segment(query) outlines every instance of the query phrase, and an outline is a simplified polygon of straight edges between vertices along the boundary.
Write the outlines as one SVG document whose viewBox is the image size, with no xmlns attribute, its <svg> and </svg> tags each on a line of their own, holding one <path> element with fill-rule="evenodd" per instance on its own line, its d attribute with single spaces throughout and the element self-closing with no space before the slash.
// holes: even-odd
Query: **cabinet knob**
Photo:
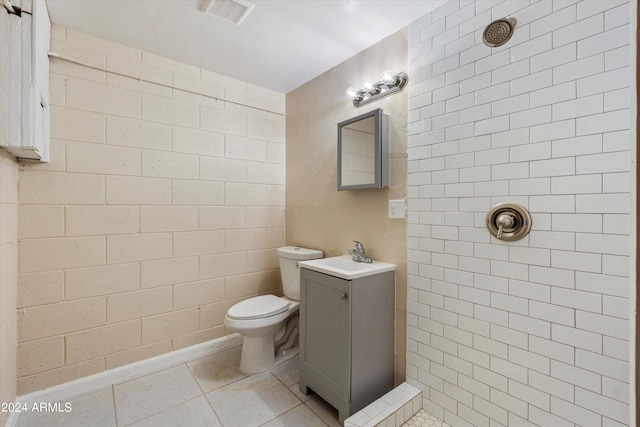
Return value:
<svg viewBox="0 0 640 427">
<path fill-rule="evenodd" d="M 347 294 L 345 293 L 341 293 L 340 296 L 341 299 L 345 299 L 347 298 Z"/>
</svg>

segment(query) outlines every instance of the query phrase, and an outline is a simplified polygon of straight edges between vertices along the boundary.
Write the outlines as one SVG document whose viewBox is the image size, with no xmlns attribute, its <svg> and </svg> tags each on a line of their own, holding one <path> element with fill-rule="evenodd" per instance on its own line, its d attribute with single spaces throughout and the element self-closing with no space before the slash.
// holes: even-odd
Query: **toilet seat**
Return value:
<svg viewBox="0 0 640 427">
<path fill-rule="evenodd" d="M 286 300 L 273 295 L 262 295 L 245 300 L 238 303 L 231 307 L 227 312 L 227 316 L 232 319 L 236 319 L 240 320 L 245 319 L 259 319 L 274 316 L 288 310 L 290 303 Z"/>
</svg>

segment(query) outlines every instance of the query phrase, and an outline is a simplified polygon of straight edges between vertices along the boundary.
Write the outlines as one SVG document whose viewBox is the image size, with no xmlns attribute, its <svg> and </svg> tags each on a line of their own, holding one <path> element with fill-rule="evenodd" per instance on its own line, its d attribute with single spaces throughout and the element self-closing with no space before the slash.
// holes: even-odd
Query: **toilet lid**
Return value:
<svg viewBox="0 0 640 427">
<path fill-rule="evenodd" d="M 287 310 L 289 306 L 289 302 L 282 298 L 272 295 L 264 295 L 247 299 L 232 306 L 227 313 L 228 317 L 235 319 L 255 319 L 269 317 L 283 312 Z"/>
</svg>

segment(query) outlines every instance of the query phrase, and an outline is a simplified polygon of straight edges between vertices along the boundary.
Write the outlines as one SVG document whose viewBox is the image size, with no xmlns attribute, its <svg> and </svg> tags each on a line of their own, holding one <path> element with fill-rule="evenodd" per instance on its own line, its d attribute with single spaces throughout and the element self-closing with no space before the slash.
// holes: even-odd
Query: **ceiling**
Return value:
<svg viewBox="0 0 640 427">
<path fill-rule="evenodd" d="M 287 93 L 402 28 L 448 0 L 248 0 L 256 5 L 239 25 L 200 11 L 206 0 L 46 0 L 53 23 L 229 76 L 282 93 Z"/>
</svg>

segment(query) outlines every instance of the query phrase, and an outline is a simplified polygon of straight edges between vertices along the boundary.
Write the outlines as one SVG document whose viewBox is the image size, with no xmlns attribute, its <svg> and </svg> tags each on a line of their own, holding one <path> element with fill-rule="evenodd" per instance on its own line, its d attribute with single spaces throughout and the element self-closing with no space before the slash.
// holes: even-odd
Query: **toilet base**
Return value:
<svg viewBox="0 0 640 427">
<path fill-rule="evenodd" d="M 285 352 L 283 352 L 275 357 L 275 366 L 278 366 L 287 362 L 293 359 L 298 356 L 299 352 L 299 347 L 295 347 L 290 349 Z"/>
<path fill-rule="evenodd" d="M 299 319 L 296 306 L 291 315 L 281 321 L 271 324 L 260 329 L 244 330 L 243 342 L 240 366 L 241 373 L 252 374 L 268 371 L 278 365 L 294 358 L 298 353 Z"/>
<path fill-rule="evenodd" d="M 249 374 L 253 374 L 270 370 L 275 366 L 275 361 L 273 337 L 271 336 L 259 337 L 252 337 L 244 336 L 243 340 L 242 351 L 240 366 L 240 370 L 244 373 Z"/>
<path fill-rule="evenodd" d="M 256 320 L 238 321 L 225 317 L 225 326 L 243 336 L 242 351 L 240 365 L 240 369 L 243 373 L 252 374 L 267 371 L 271 369 L 275 366 L 275 345 L 274 338 L 278 331 L 283 328 L 283 321 L 285 321 L 287 313 L 281 313 L 281 318 L 269 319 L 273 321 L 254 328 L 251 322 L 256 322 Z M 256 319 L 260 321 L 264 319 Z"/>
<path fill-rule="evenodd" d="M 271 370 L 271 369 L 292 359 L 298 355 L 298 347 L 294 347 L 282 352 L 276 358 L 274 346 L 273 337 L 249 337 L 245 336 L 243 339 L 242 350 L 240 365 L 240 371 L 246 374 L 254 374 Z"/>
</svg>

